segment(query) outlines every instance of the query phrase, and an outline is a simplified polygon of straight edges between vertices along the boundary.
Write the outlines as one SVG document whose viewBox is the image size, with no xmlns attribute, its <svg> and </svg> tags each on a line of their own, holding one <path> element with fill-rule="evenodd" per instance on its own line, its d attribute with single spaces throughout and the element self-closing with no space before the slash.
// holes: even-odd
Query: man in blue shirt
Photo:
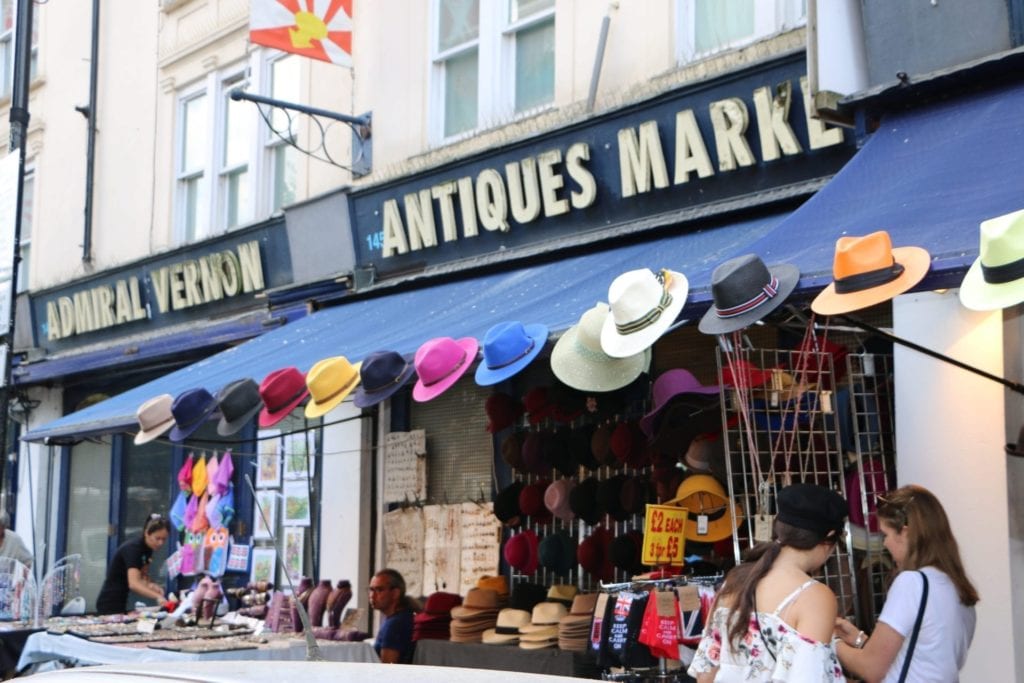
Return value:
<svg viewBox="0 0 1024 683">
<path fill-rule="evenodd" d="M 369 586 L 369 601 L 372 608 L 380 611 L 383 618 L 374 644 L 375 649 L 383 663 L 411 663 L 414 646 L 412 639 L 414 619 L 412 601 L 405 595 L 406 587 L 405 580 L 399 572 L 393 569 L 382 569 L 374 575 Z"/>
</svg>

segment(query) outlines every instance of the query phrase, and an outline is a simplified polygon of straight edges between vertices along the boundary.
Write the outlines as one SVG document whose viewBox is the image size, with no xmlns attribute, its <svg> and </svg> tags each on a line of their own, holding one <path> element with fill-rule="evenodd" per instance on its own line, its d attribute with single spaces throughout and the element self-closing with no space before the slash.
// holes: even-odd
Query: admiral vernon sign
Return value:
<svg viewBox="0 0 1024 683">
<path fill-rule="evenodd" d="M 350 193 L 357 265 L 374 264 L 379 278 L 444 262 L 647 219 L 652 227 L 679 222 L 698 215 L 716 213 L 715 205 L 749 195 L 751 205 L 778 198 L 777 189 L 833 174 L 855 151 L 843 130 L 810 118 L 803 55 L 797 54 L 675 92 L 507 147 L 496 153 L 482 154 L 412 177 Z"/>
</svg>

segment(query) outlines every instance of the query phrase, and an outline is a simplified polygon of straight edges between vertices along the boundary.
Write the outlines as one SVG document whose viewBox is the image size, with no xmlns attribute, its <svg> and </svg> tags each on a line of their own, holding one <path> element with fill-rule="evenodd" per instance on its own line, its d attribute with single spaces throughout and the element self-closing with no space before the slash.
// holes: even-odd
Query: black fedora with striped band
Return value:
<svg viewBox="0 0 1024 683">
<path fill-rule="evenodd" d="M 711 289 L 713 304 L 699 322 L 699 330 L 706 334 L 724 334 L 742 329 L 756 322 L 781 305 L 795 288 L 799 278 L 799 270 L 795 265 L 783 264 L 767 267 L 759 256 L 751 253 L 728 260 L 716 267 L 712 275 Z"/>
</svg>

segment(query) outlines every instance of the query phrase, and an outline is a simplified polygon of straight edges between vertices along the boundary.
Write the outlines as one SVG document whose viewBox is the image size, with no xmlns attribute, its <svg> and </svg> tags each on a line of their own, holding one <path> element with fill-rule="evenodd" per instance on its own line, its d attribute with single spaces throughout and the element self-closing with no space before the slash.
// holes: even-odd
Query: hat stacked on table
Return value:
<svg viewBox="0 0 1024 683">
<path fill-rule="evenodd" d="M 476 588 L 493 590 L 497 595 L 499 609 L 504 608 L 509 606 L 510 591 L 507 577 L 499 575 L 495 576 L 483 575 L 478 578 Z"/>
<path fill-rule="evenodd" d="M 593 613 L 596 606 L 598 594 L 593 592 L 586 594 L 577 594 L 574 599 L 568 615 L 564 616 L 559 620 L 558 635 L 558 647 L 562 650 L 582 652 L 586 651 L 589 640 L 589 634 Z"/>
<path fill-rule="evenodd" d="M 468 591 L 460 606 L 451 609 L 450 638 L 451 642 L 481 642 L 483 631 L 495 628 L 498 614 L 500 609 L 498 593 L 492 589 L 480 588 L 473 588 Z"/>
<path fill-rule="evenodd" d="M 568 610 L 564 604 L 551 601 L 546 601 L 537 604 L 532 611 L 531 623 L 520 628 L 520 634 L 519 647 L 525 649 L 541 649 L 557 646 L 560 619 L 568 614 Z"/>
<path fill-rule="evenodd" d="M 451 610 L 462 604 L 462 597 L 456 594 L 439 591 L 428 596 L 423 611 L 414 616 L 413 641 L 428 639 L 448 640 L 450 636 Z"/>
<path fill-rule="evenodd" d="M 513 645 L 518 643 L 521 635 L 520 629 L 530 624 L 531 616 L 530 611 L 512 608 L 504 608 L 498 614 L 495 628 L 485 630 L 482 635 L 482 642 L 491 645 Z"/>
</svg>

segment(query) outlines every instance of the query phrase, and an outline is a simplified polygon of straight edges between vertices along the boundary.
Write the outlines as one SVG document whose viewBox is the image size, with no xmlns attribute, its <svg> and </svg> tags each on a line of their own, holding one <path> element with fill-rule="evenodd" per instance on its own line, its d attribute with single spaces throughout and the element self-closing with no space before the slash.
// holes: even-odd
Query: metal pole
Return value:
<svg viewBox="0 0 1024 683">
<path fill-rule="evenodd" d="M 82 261 L 88 263 L 92 260 L 93 224 L 93 212 L 95 165 L 96 121 L 99 47 L 99 24 L 100 0 L 93 0 L 91 46 L 89 101 L 85 112 L 81 112 L 86 116 L 88 125 L 87 140 L 87 159 L 82 256 Z"/>
<path fill-rule="evenodd" d="M 618 2 L 614 0 L 609 4 L 605 17 L 603 17 L 599 36 L 597 50 L 593 67 L 588 96 L 587 105 L 587 112 L 592 111 L 595 103 L 597 91 L 607 40 L 612 11 L 618 8 Z"/>
<path fill-rule="evenodd" d="M 5 343 L 7 351 L 3 369 L 2 399 L 0 399 L 0 446 L 6 459 L 9 415 L 9 392 L 15 328 L 18 281 L 18 272 L 21 260 L 20 247 L 25 167 L 25 149 L 29 122 L 28 99 L 31 69 L 31 51 L 33 0 L 17 0 L 17 21 L 15 29 L 15 52 L 13 86 L 10 115 L 10 152 L 19 151 L 19 168 L 18 172 L 9 299 L 9 316 Z"/>
</svg>

